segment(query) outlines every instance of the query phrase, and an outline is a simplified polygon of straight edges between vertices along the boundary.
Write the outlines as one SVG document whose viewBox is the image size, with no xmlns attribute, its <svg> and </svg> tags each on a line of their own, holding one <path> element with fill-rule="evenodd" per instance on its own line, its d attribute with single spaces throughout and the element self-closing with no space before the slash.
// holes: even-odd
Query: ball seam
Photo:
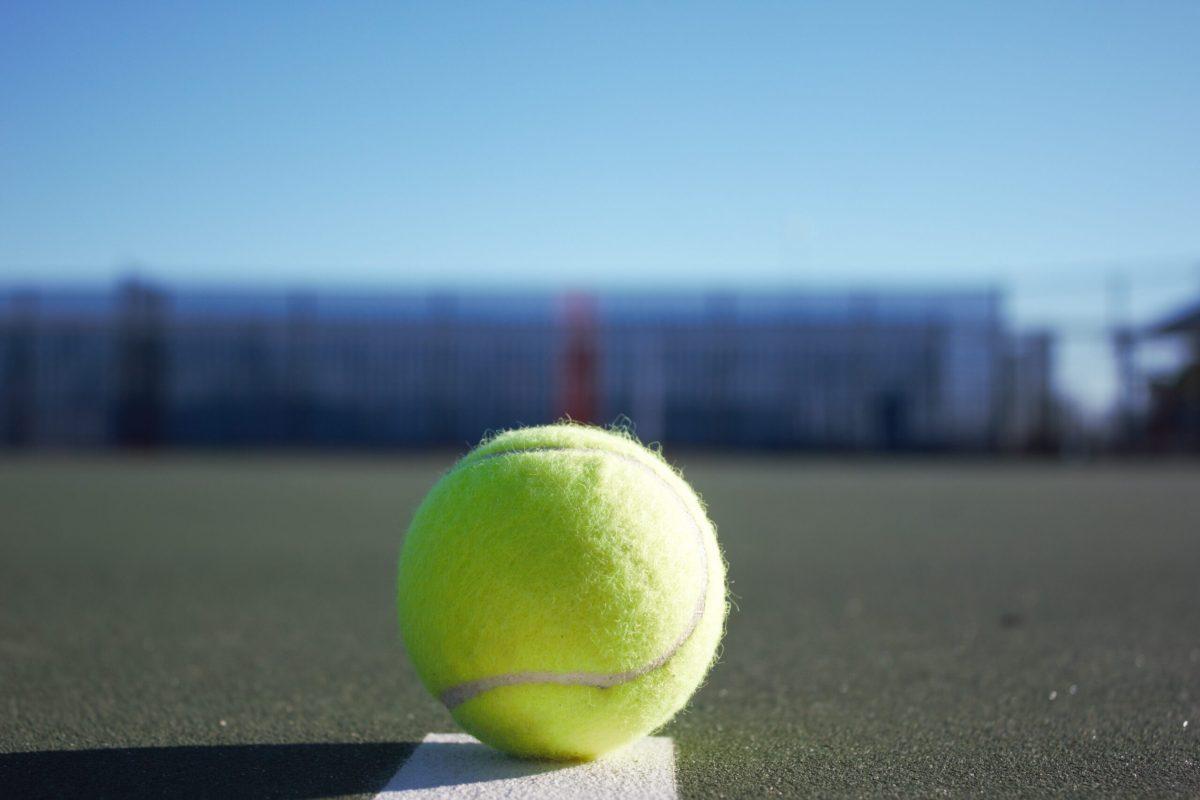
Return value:
<svg viewBox="0 0 1200 800">
<path fill-rule="evenodd" d="M 644 469 L 663 485 L 680 506 L 693 529 L 699 552 L 701 571 L 700 593 L 687 627 L 665 652 L 647 664 L 632 669 L 614 673 L 602 673 L 586 671 L 559 672 L 543 671 L 526 671 L 504 674 L 471 680 L 453 686 L 439 693 L 439 699 L 450 710 L 483 693 L 500 687 L 533 684 L 551 684 L 575 686 L 587 686 L 603 689 L 611 688 L 637 679 L 664 666 L 687 642 L 698 628 L 705 611 L 709 582 L 709 559 L 703 530 L 686 501 L 670 482 L 649 465 L 630 455 L 600 448 L 542 446 L 482 454 L 459 465 L 455 470 L 469 468 L 495 458 L 536 453 L 558 452 L 579 452 L 619 458 Z"/>
</svg>

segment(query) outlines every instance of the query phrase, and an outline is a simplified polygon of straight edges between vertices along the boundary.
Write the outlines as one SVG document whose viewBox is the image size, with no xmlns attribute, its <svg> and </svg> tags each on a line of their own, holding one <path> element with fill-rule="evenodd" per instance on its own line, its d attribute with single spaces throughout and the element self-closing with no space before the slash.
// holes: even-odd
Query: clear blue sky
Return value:
<svg viewBox="0 0 1200 800">
<path fill-rule="evenodd" d="M 1072 3 L 296 3 L 5 3 L 0 11 L 0 279 L 106 280 L 134 260 L 169 281 L 384 285 L 740 285 L 1005 283 L 1029 319 L 1098 318 L 1105 278 L 1118 264 L 1141 294 L 1165 307 L 1200 284 L 1200 2 L 1108 3 Z"/>
</svg>

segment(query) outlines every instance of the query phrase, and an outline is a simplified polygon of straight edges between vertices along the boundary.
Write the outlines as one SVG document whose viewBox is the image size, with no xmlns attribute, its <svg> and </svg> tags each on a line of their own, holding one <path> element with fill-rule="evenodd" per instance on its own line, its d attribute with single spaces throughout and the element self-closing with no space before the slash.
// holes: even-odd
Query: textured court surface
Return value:
<svg viewBox="0 0 1200 800">
<path fill-rule="evenodd" d="M 1198 795 L 1200 789 L 1200 469 L 1195 466 L 1084 466 L 914 462 L 841 462 L 684 456 L 687 473 L 707 499 L 729 559 L 736 602 L 721 662 L 689 711 L 661 733 L 674 738 L 677 788 L 681 797 L 937 795 Z M 398 646 L 392 613 L 394 560 L 407 516 L 451 455 L 388 459 L 174 458 L 0 460 L 0 796 L 373 797 L 430 733 L 455 730 L 446 712 L 419 687 Z"/>
</svg>

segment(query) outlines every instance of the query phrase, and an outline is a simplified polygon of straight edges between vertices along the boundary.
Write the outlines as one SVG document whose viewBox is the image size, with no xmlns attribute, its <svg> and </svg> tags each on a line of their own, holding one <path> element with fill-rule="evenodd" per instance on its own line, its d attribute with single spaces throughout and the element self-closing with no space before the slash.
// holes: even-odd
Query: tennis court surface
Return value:
<svg viewBox="0 0 1200 800">
<path fill-rule="evenodd" d="M 729 561 L 734 604 L 720 662 L 689 708 L 646 746 L 673 759 L 673 791 L 681 797 L 1059 795 L 1198 796 L 1200 785 L 1200 471 L 1193 465 L 1081 465 L 944 461 L 840 461 L 670 454 L 705 497 Z M 400 647 L 393 614 L 394 561 L 414 505 L 454 458 L 449 454 L 377 458 L 45 457 L 0 460 L 0 797 L 374 797 L 405 768 L 432 770 L 434 749 L 414 761 L 426 736 L 456 733 L 449 715 L 418 683 Z M 552 784 L 556 769 L 515 765 L 484 753 L 490 764 L 469 790 L 535 777 Z M 424 778 L 430 797 L 466 790 Z"/>
</svg>

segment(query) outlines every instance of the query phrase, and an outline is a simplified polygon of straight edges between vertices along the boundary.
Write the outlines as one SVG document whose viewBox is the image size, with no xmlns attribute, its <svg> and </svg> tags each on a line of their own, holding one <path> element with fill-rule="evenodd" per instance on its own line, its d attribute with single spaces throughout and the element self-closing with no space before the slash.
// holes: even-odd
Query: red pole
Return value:
<svg viewBox="0 0 1200 800">
<path fill-rule="evenodd" d="M 574 292 L 563 297 L 563 316 L 565 343 L 559 367 L 559 414 L 581 422 L 595 422 L 598 410 L 598 387 L 597 374 L 599 351 L 594 296 Z"/>
</svg>

